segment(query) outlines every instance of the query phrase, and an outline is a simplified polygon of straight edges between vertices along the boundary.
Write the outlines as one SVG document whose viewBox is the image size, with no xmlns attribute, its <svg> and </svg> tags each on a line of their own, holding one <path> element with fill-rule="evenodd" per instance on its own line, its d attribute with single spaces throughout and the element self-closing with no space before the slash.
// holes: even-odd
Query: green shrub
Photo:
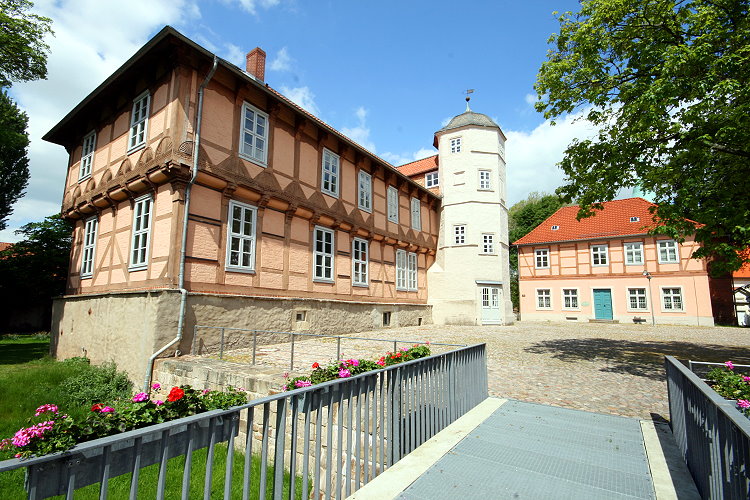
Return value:
<svg viewBox="0 0 750 500">
<path fill-rule="evenodd" d="M 133 387 L 132 383 L 124 372 L 118 372 L 114 362 L 108 362 L 98 366 L 89 364 L 88 358 L 72 358 L 65 361 L 65 363 L 80 364 L 82 370 L 80 374 L 71 377 L 62 382 L 61 388 L 67 395 L 68 403 L 79 406 L 89 406 L 93 403 L 100 403 L 106 401 L 110 401 L 120 398 L 127 398 L 131 395 Z"/>
</svg>

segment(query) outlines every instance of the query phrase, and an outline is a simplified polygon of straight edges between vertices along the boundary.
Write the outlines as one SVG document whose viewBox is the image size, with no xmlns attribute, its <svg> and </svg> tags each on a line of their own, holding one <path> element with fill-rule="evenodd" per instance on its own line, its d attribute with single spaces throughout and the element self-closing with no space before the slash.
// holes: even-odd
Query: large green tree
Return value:
<svg viewBox="0 0 750 500">
<path fill-rule="evenodd" d="M 50 19 L 29 12 L 34 4 L 27 0 L 0 0 L 0 87 L 8 87 L 14 82 L 20 82 L 46 78 L 47 73 L 46 62 L 49 47 L 44 40 L 45 35 L 52 32 Z"/>
<path fill-rule="evenodd" d="M 13 204 L 24 195 L 24 191 L 28 183 L 29 173 L 27 151 L 29 140 L 26 130 L 27 126 L 27 115 L 21 111 L 4 91 L 0 91 L 0 230 L 6 228 L 8 218 L 12 212 Z"/>
<path fill-rule="evenodd" d="M 44 315 L 45 327 L 49 328 L 52 298 L 64 294 L 65 290 L 70 253 L 72 226 L 59 215 L 45 217 L 43 221 L 26 224 L 16 232 L 25 238 L 0 253 L 0 301 L 7 312 L 0 320 L 0 329 L 18 328 L 18 322 L 13 323 L 13 316 L 30 310 L 39 311 Z"/>
<path fill-rule="evenodd" d="M 509 242 L 515 242 L 530 232 L 564 205 L 563 201 L 558 195 L 536 192 L 531 192 L 527 198 L 514 204 L 509 210 Z M 511 298 L 514 308 L 519 309 L 518 259 L 518 250 L 514 245 L 510 250 L 511 292 Z"/>
<path fill-rule="evenodd" d="M 694 233 L 703 246 L 695 257 L 711 257 L 713 271 L 718 274 L 738 268 L 742 261 L 741 252 L 750 245 L 750 19 L 747 0 L 582 0 L 579 13 L 562 13 L 559 33 L 550 37 L 551 49 L 539 72 L 535 88 L 540 98 L 535 107 L 551 120 L 576 111 L 599 127 L 598 138 L 572 141 L 560 165 L 567 179 L 558 192 L 568 201 L 574 200 L 583 205 L 579 216 L 590 215 L 599 202 L 615 198 L 620 189 L 638 185 L 655 195 L 657 219 L 664 224 L 663 232 L 681 238 Z"/>
</svg>

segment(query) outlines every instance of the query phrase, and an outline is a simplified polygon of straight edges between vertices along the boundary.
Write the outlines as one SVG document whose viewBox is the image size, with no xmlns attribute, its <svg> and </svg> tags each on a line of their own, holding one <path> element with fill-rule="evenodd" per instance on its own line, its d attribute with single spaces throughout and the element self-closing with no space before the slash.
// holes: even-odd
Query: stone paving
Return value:
<svg viewBox="0 0 750 500">
<path fill-rule="evenodd" d="M 464 344 L 487 343 L 489 390 L 492 396 L 625 416 L 659 420 L 668 418 L 667 394 L 663 373 L 663 355 L 670 354 L 680 359 L 750 364 L 750 329 L 735 327 L 709 327 L 579 323 L 519 322 L 512 326 L 441 326 L 431 325 L 360 332 L 351 336 L 395 339 L 403 342 L 426 341 L 433 343 L 433 353 L 451 349 L 434 343 Z M 322 363 L 335 359 L 337 345 L 334 339 L 316 340 L 295 343 L 294 372 L 307 372 L 314 361 Z M 258 345 L 257 363 L 267 368 L 278 367 L 280 378 L 282 372 L 289 371 L 290 344 Z M 342 357 L 376 357 L 393 348 L 393 344 L 389 343 L 344 339 L 341 344 Z M 248 350 L 235 350 L 226 353 L 225 359 L 246 364 L 251 359 Z"/>
</svg>

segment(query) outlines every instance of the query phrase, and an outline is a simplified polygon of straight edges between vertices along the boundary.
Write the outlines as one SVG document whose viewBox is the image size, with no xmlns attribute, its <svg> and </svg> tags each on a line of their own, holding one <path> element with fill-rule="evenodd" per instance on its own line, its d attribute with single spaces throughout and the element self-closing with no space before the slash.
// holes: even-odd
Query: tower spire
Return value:
<svg viewBox="0 0 750 500">
<path fill-rule="evenodd" d="M 471 110 L 469 104 L 470 98 L 471 100 L 470 93 L 471 95 L 474 91 L 474 89 L 467 89 L 465 92 L 466 96 L 465 101 L 466 99 L 466 112 L 470 112 Z"/>
</svg>

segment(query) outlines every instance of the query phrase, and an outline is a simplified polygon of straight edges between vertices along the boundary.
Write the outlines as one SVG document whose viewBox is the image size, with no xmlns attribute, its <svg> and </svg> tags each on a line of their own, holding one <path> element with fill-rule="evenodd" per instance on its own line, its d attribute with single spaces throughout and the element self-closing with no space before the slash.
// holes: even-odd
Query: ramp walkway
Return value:
<svg viewBox="0 0 750 500">
<path fill-rule="evenodd" d="M 465 498 L 507 499 L 695 499 L 699 498 L 689 474 L 677 452 L 668 427 L 648 421 L 510 400 L 490 398 L 352 495 L 351 499 L 394 498 L 414 500 L 460 499 Z"/>
</svg>

